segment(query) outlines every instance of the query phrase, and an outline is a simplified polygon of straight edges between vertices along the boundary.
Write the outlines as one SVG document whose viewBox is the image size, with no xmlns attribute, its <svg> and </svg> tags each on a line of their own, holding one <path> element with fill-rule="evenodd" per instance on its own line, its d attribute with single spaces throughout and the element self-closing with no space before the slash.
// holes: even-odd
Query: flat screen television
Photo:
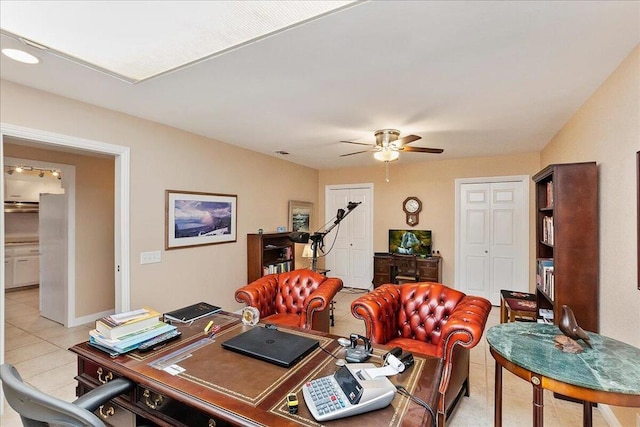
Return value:
<svg viewBox="0 0 640 427">
<path fill-rule="evenodd" d="M 431 256 L 432 240 L 432 235 L 431 230 L 389 230 L 389 253 L 412 254 L 424 257 Z"/>
</svg>

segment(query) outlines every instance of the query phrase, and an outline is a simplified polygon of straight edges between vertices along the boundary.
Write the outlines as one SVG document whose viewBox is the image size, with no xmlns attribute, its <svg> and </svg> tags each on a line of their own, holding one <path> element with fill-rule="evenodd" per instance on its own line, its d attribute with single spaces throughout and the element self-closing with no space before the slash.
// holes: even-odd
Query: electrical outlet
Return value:
<svg viewBox="0 0 640 427">
<path fill-rule="evenodd" d="M 161 252 L 159 251 L 154 251 L 150 252 L 141 252 L 140 255 L 140 264 L 160 263 L 161 261 Z"/>
</svg>

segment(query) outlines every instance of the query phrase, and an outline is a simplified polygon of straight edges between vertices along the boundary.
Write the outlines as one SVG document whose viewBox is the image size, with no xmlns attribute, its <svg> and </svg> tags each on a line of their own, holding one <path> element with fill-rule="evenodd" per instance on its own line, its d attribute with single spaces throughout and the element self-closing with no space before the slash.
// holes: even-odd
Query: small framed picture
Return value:
<svg viewBox="0 0 640 427">
<path fill-rule="evenodd" d="M 313 204 L 314 203 L 289 200 L 289 231 L 296 232 L 310 232 L 311 222 L 312 224 Z"/>
<path fill-rule="evenodd" d="M 165 195 L 165 250 L 214 244 L 236 242 L 237 206 L 237 195 L 170 190 L 166 190 Z"/>
</svg>

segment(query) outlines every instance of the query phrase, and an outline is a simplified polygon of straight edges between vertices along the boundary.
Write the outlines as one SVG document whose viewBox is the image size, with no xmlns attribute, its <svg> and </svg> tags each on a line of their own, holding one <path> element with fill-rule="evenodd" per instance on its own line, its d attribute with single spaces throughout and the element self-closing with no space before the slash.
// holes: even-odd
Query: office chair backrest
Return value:
<svg viewBox="0 0 640 427">
<path fill-rule="evenodd" d="M 0 377 L 6 399 L 11 407 L 20 414 L 24 427 L 37 427 L 46 426 L 50 423 L 71 426 L 105 427 L 103 422 L 89 410 L 81 406 L 55 398 L 27 385 L 13 366 L 9 364 L 2 364 L 0 368 Z M 103 404 L 110 399 L 106 399 Z"/>
</svg>

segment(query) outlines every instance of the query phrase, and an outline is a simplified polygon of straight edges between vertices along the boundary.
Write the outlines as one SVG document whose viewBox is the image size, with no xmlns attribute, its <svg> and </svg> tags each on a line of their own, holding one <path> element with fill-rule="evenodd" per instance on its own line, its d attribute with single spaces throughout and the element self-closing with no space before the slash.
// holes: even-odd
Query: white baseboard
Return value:
<svg viewBox="0 0 640 427">
<path fill-rule="evenodd" d="M 78 326 L 92 323 L 101 318 L 115 313 L 115 310 L 111 309 L 103 312 L 95 313 L 85 316 L 77 318 L 74 318 L 72 322 L 69 326 L 70 327 Z"/>
</svg>

